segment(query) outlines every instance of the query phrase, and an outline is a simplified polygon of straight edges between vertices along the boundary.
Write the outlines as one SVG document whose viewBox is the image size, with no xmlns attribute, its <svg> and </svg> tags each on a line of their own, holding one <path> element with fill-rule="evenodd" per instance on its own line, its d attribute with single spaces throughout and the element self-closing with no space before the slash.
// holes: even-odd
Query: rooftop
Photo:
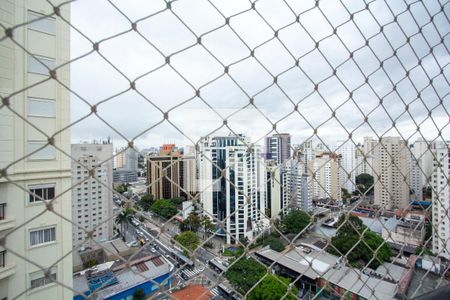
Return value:
<svg viewBox="0 0 450 300">
<path fill-rule="evenodd" d="M 258 255 L 272 261 L 277 261 L 278 264 L 290 269 L 300 274 L 303 274 L 311 279 L 315 279 L 324 275 L 339 259 L 339 258 L 324 251 L 319 251 L 297 246 L 295 249 L 283 254 L 270 249 L 271 248 L 263 249 L 257 252 Z"/>
<path fill-rule="evenodd" d="M 196 284 L 191 284 L 186 287 L 171 294 L 171 298 L 175 300 L 204 300 L 211 299 L 213 295 L 212 294 L 209 290 L 205 289 L 202 285 Z"/>
<path fill-rule="evenodd" d="M 359 295 L 367 299 L 392 299 L 395 297 L 397 290 L 397 284 L 385 281 L 375 277 L 372 277 L 362 273 L 360 270 L 351 268 L 346 266 L 340 266 L 334 269 L 330 269 L 323 277 L 328 281 L 346 290 Z"/>
<path fill-rule="evenodd" d="M 173 266 L 162 257 L 153 255 L 129 262 L 130 268 L 126 268 L 124 263 L 120 263 L 111 261 L 77 273 L 74 277 L 74 289 L 81 293 L 92 292 L 100 288 L 96 293 L 98 299 L 103 299 L 109 297 L 147 281 L 155 279 L 168 273 L 172 270 Z"/>
</svg>

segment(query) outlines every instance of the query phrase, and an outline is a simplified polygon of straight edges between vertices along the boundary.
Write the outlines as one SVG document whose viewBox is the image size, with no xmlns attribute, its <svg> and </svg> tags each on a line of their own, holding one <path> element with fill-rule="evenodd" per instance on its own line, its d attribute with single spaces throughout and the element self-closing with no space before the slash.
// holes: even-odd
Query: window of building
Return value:
<svg viewBox="0 0 450 300">
<path fill-rule="evenodd" d="M 0 220 L 4 220 L 6 216 L 6 203 L 0 203 Z"/>
<path fill-rule="evenodd" d="M 53 282 L 57 279 L 57 274 L 56 267 L 51 269 L 51 273 L 49 277 L 45 277 L 45 276 L 43 271 L 33 272 L 35 273 L 30 273 L 30 289 L 34 289 L 43 286 L 47 285 Z"/>
<path fill-rule="evenodd" d="M 28 97 L 28 116 L 47 117 L 55 117 L 55 100 L 39 98 Z"/>
<path fill-rule="evenodd" d="M 27 158 L 30 160 L 53 160 L 56 158 L 56 154 L 55 149 L 53 146 L 49 145 L 46 146 L 47 142 L 45 141 L 28 141 L 28 154 L 32 153 L 34 153 Z"/>
<path fill-rule="evenodd" d="M 39 185 L 29 186 L 29 192 L 30 190 L 29 197 L 29 202 L 32 203 L 45 200 L 50 200 L 54 198 L 55 196 L 55 184 L 47 184 L 45 185 Z"/>
<path fill-rule="evenodd" d="M 50 228 L 39 229 L 30 231 L 30 245 L 33 246 L 52 242 L 56 241 L 56 228 L 54 227 L 48 227 Z"/>
<path fill-rule="evenodd" d="M 4 251 L 0 251 L 0 268 L 3 267 L 5 267 L 6 263 L 6 250 L 2 250 Z"/>
<path fill-rule="evenodd" d="M 44 15 L 31 11 L 28 11 L 28 15 L 27 20 L 29 22 L 32 22 L 27 25 L 28 29 L 30 29 L 49 34 L 54 35 L 55 35 L 56 31 L 55 19 L 53 18 L 48 17 L 44 17 Z"/>
<path fill-rule="evenodd" d="M 35 56 L 28 55 L 28 69 L 27 69 L 29 73 L 33 73 L 45 75 L 48 75 L 50 70 L 54 69 L 56 64 L 55 63 L 55 59 L 34 55 Z"/>
</svg>

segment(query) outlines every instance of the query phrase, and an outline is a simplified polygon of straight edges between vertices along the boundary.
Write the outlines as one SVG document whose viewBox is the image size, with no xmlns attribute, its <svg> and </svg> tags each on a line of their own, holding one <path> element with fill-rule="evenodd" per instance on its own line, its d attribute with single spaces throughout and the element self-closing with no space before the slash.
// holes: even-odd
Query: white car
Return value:
<svg viewBox="0 0 450 300">
<path fill-rule="evenodd" d="M 126 245 L 131 248 L 132 247 L 138 247 L 139 245 L 138 241 L 131 241 L 130 243 L 129 241 Z"/>
</svg>

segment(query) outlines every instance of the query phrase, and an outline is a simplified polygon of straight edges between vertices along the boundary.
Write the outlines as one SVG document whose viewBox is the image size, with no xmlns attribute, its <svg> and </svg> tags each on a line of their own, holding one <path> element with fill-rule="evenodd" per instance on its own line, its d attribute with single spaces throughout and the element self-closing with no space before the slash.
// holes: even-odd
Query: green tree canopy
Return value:
<svg viewBox="0 0 450 300">
<path fill-rule="evenodd" d="M 263 244 L 264 246 L 269 245 L 270 249 L 279 252 L 283 251 L 285 249 L 285 245 L 283 243 L 279 238 L 273 236 L 269 236 L 263 240 Z"/>
<path fill-rule="evenodd" d="M 373 191 L 374 177 L 369 174 L 364 173 L 357 176 L 356 177 L 356 184 L 357 188 L 356 192 L 359 194 L 373 195 Z"/>
<path fill-rule="evenodd" d="M 192 251 L 196 249 L 200 243 L 200 240 L 196 233 L 195 233 L 191 231 L 185 231 L 175 237 L 176 242 L 177 241 L 184 247 L 190 251 Z"/>
<path fill-rule="evenodd" d="M 300 232 L 309 225 L 312 220 L 311 216 L 307 213 L 301 210 L 291 210 L 287 215 L 282 218 L 281 222 L 281 226 L 284 231 L 288 233 L 298 234 Z"/>
<path fill-rule="evenodd" d="M 153 203 L 153 196 L 149 194 L 144 194 L 140 199 L 138 202 L 138 204 L 144 211 L 148 211 L 150 210 Z"/>
<path fill-rule="evenodd" d="M 130 184 L 126 183 L 122 183 L 118 185 L 113 189 L 117 192 L 121 194 L 123 194 L 125 192 L 129 191 Z"/>
<path fill-rule="evenodd" d="M 345 215 L 341 215 L 338 221 L 338 230 L 336 236 L 332 238 L 331 245 L 328 247 L 327 251 L 336 255 L 346 255 L 349 262 L 354 265 L 359 264 L 368 265 L 375 270 L 383 261 L 389 261 L 392 254 L 391 250 L 382 237 L 367 229 L 359 218 L 351 215 L 346 219 Z M 379 250 L 378 247 L 382 244 L 383 244 Z"/>
<path fill-rule="evenodd" d="M 154 201 L 154 202 L 151 207 L 151 211 L 165 218 L 170 218 L 177 214 L 177 209 L 175 205 L 170 200 L 161 199 Z"/>
<path fill-rule="evenodd" d="M 242 257 L 228 269 L 225 274 L 226 277 L 237 291 L 244 294 L 258 282 L 266 273 L 266 269 L 263 265 L 252 258 Z"/>
<path fill-rule="evenodd" d="M 248 297 L 249 300 L 276 300 L 280 299 L 295 300 L 298 292 L 297 288 L 293 287 L 288 295 L 284 297 L 288 292 L 288 286 L 290 283 L 290 279 L 275 275 L 268 275 L 251 291 Z"/>
<path fill-rule="evenodd" d="M 186 230 L 197 232 L 202 225 L 202 220 L 198 214 L 193 211 L 192 211 L 188 216 L 183 222 L 180 222 L 180 226 L 179 226 L 181 231 L 188 231 Z"/>
</svg>

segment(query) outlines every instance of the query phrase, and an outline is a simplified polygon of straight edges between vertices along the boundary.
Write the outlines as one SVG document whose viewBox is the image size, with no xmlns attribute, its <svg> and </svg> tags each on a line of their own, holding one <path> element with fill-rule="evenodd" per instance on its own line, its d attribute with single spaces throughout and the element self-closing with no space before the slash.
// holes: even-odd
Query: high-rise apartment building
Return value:
<svg viewBox="0 0 450 300">
<path fill-rule="evenodd" d="M 382 137 L 379 143 L 376 144 L 374 151 L 374 179 L 375 183 L 374 194 L 374 203 L 385 209 L 402 208 L 406 208 L 410 202 L 410 180 L 409 176 L 410 166 L 410 158 L 408 146 L 405 141 L 398 137 Z"/>
<path fill-rule="evenodd" d="M 414 143 L 412 149 L 411 149 L 415 159 L 418 161 L 418 168 L 420 173 L 421 181 L 421 185 L 424 187 L 431 185 L 431 182 L 428 182 L 428 180 L 432 174 L 434 169 L 433 168 L 433 159 L 432 150 L 436 142 L 428 141 L 422 138 L 418 138 Z"/>
<path fill-rule="evenodd" d="M 433 244 L 432 252 L 440 256 L 450 259 L 450 226 L 449 222 L 450 196 L 450 186 L 449 182 L 450 174 L 450 143 L 439 142 L 434 145 L 436 147 L 432 151 L 434 159 L 433 160 L 432 187 L 432 214 L 433 234 L 432 238 Z"/>
<path fill-rule="evenodd" d="M 71 145 L 72 167 L 72 220 L 79 226 L 74 226 L 72 234 L 73 241 L 73 245 L 78 245 L 83 243 L 86 239 L 86 234 L 83 228 L 87 230 L 95 230 L 93 234 L 93 239 L 97 241 L 102 241 L 107 240 L 113 236 L 113 220 L 109 219 L 113 214 L 112 200 L 113 174 L 112 176 L 113 167 L 112 158 L 113 148 L 111 142 L 104 142 L 102 143 L 91 143 L 73 144 Z M 94 170 L 95 174 L 95 178 L 90 177 L 90 170 Z"/>
<path fill-rule="evenodd" d="M 341 179 L 340 180 L 341 173 L 339 172 L 341 156 L 335 153 L 329 152 L 323 152 L 318 154 L 317 154 L 314 160 L 308 162 L 308 174 L 310 177 L 310 183 L 312 186 L 312 195 L 313 199 L 322 199 L 341 200 L 341 189 L 340 185 Z"/>
<path fill-rule="evenodd" d="M 198 156 L 199 162 L 199 184 L 200 198 L 205 212 L 220 221 L 225 221 L 226 236 L 227 244 L 246 237 L 251 241 L 255 232 L 263 224 L 263 217 L 261 213 L 265 213 L 265 179 L 266 173 L 260 148 L 254 145 L 249 149 L 250 140 L 243 136 L 228 135 L 230 136 L 211 136 L 204 138 L 201 142 L 201 150 Z"/>
<path fill-rule="evenodd" d="M 10 252 L 0 246 L 1 259 L 0 274 L 0 299 L 72 299 L 73 291 L 53 281 L 56 280 L 68 287 L 72 287 L 72 258 L 68 254 L 72 249 L 72 224 L 59 216 L 71 219 L 71 194 L 66 192 L 71 187 L 70 170 L 70 158 L 56 148 L 70 154 L 70 130 L 61 130 L 70 124 L 70 102 L 69 91 L 58 82 L 70 87 L 70 71 L 68 65 L 52 70 L 70 59 L 70 30 L 68 24 L 59 17 L 44 17 L 54 12 L 53 8 L 47 1 L 41 0 L 30 1 L 18 0 L 16 1 L 2 1 L 0 8 L 0 22 L 4 28 L 14 28 L 15 25 L 28 23 L 11 30 L 15 43 L 7 38 L 0 42 L 0 93 L 4 102 L 15 114 L 6 107 L 0 108 L 0 169 L 6 168 L 7 177 L 0 177 L 0 235 Z M 61 15 L 65 20 L 70 19 L 70 4 L 59 6 Z M 48 277 L 36 264 L 49 269 Z M 64 1 L 51 1 L 56 7 Z M 43 212 L 50 203 L 52 211 Z M 29 53 L 24 52 L 18 45 L 27 49 Z M 8 99 L 11 94 L 24 89 Z M 57 78 L 59 82 L 51 78 Z"/>
<path fill-rule="evenodd" d="M 350 193 L 355 190 L 356 170 L 356 155 L 355 144 L 351 139 L 346 141 L 338 141 L 336 146 L 334 148 L 334 152 L 341 156 L 341 165 L 339 170 L 340 174 L 340 186 L 346 189 Z"/>
<path fill-rule="evenodd" d="M 265 160 L 266 168 L 266 205 L 265 203 L 266 211 L 266 215 L 270 217 L 274 217 L 278 216 L 282 210 L 288 206 L 288 203 L 282 203 L 283 195 L 281 171 L 281 166 L 279 166 L 271 160 Z M 287 197 L 284 198 L 287 199 Z"/>
<path fill-rule="evenodd" d="M 422 201 L 423 199 L 423 179 L 422 172 L 421 168 L 422 160 L 421 158 L 416 158 L 413 152 L 413 148 L 411 147 L 410 146 L 409 159 L 410 164 L 409 169 L 409 175 L 410 181 L 409 183 L 412 196 L 416 201 Z"/>
<path fill-rule="evenodd" d="M 291 157 L 291 138 L 290 134 L 286 133 L 280 134 L 274 134 L 271 136 L 267 136 L 265 141 L 266 158 L 271 159 L 279 165 L 283 163 Z"/>
<path fill-rule="evenodd" d="M 281 173 L 282 175 L 282 193 L 283 213 L 287 213 L 290 209 L 300 209 L 307 212 L 311 211 L 313 207 L 312 204 L 312 195 L 311 180 L 307 173 L 303 155 L 296 155 L 296 158 L 289 159 L 283 164 Z"/>
</svg>

